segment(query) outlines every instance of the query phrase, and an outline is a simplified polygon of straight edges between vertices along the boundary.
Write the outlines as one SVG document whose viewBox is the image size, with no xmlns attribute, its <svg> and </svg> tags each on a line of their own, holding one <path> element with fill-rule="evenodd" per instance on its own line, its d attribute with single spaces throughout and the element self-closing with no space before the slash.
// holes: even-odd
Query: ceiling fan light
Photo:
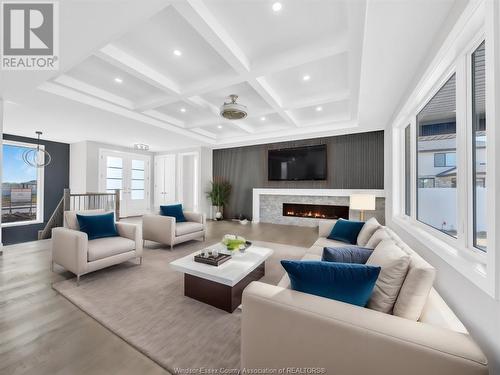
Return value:
<svg viewBox="0 0 500 375">
<path fill-rule="evenodd" d="M 225 118 L 229 120 L 238 120 L 243 119 L 247 117 L 247 107 L 244 105 L 236 103 L 238 96 L 233 94 L 229 96 L 230 102 L 226 102 L 221 106 L 220 111 L 220 115 Z"/>
</svg>

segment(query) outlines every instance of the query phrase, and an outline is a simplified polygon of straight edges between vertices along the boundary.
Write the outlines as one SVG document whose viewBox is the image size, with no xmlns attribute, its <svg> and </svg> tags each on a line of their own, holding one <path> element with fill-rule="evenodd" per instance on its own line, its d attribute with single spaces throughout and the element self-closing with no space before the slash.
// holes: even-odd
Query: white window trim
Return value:
<svg viewBox="0 0 500 375">
<path fill-rule="evenodd" d="M 0 227 L 11 227 L 31 225 L 36 224 L 40 224 L 44 223 L 44 175 L 45 167 L 40 167 L 42 168 L 37 168 L 37 208 L 36 219 L 32 220 L 13 222 L 2 222 Z M 10 140 L 3 140 L 2 145 L 9 145 L 23 147 L 36 148 L 38 144 L 31 143 L 14 141 Z M 40 149 L 43 150 L 45 149 L 44 145 L 40 145 Z M 6 160 L 2 160 L 2 164 L 3 162 Z M 6 176 L 1 176 L 4 178 Z"/>
<path fill-rule="evenodd" d="M 471 106 L 469 98 L 466 94 L 470 92 L 470 78 L 465 81 L 463 76 L 470 77 L 470 57 L 482 40 L 486 40 L 487 105 L 486 109 L 487 123 L 492 124 L 498 123 L 500 113 L 495 112 L 495 94 L 500 93 L 499 72 L 495 70 L 500 61 L 500 44 L 495 35 L 499 28 L 495 21 L 500 17 L 497 13 L 499 5 L 494 2 L 481 0 L 469 3 L 428 69 L 395 118 L 392 127 L 393 160 L 392 177 L 392 211 L 388 217 L 391 222 L 444 260 L 480 288 L 495 298 L 499 298 L 500 256 L 495 233 L 498 226 L 495 219 L 500 213 L 500 205 L 495 200 L 496 183 L 494 171 L 500 167 L 495 164 L 495 149 L 491 145 L 499 141 L 492 126 L 487 127 L 487 135 L 490 146 L 487 151 L 487 160 L 488 190 L 487 194 L 488 214 L 488 250 L 486 254 L 473 246 L 472 228 L 472 219 L 459 224 L 459 239 L 454 239 L 423 223 L 416 220 L 416 116 L 454 71 L 457 75 L 457 148 L 468 151 L 457 156 L 457 166 L 461 172 L 457 176 L 458 218 L 468 218 L 472 208 L 471 170 L 470 159 L 472 149 L 470 129 L 471 125 Z M 411 128 L 411 217 L 405 215 L 404 184 L 404 129 L 409 123 Z M 468 185 L 460 182 L 465 177 Z"/>
</svg>

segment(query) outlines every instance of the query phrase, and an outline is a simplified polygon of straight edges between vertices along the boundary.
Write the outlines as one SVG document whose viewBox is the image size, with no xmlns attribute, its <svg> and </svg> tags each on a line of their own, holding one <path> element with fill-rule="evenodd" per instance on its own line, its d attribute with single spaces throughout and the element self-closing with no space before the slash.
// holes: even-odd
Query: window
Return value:
<svg viewBox="0 0 500 375">
<path fill-rule="evenodd" d="M 418 187 L 421 188 L 434 188 L 435 186 L 435 179 L 433 178 L 419 178 Z"/>
<path fill-rule="evenodd" d="M 457 195 L 456 182 L 457 170 L 455 160 L 455 156 L 457 144 L 456 135 L 456 78 L 454 74 L 424 107 L 417 116 L 417 220 L 422 222 L 450 236 L 457 237 Z M 439 150 L 450 150 L 443 153 Z M 441 166 L 448 167 L 445 171 Z"/>
<path fill-rule="evenodd" d="M 472 78 L 472 150 L 472 170 L 473 192 L 473 246 L 483 251 L 487 251 L 487 238 L 486 211 L 487 213 L 486 198 L 487 181 L 486 170 L 486 149 L 487 145 L 486 128 L 485 101 L 485 44 L 484 42 L 472 53 Z"/>
<path fill-rule="evenodd" d="M 32 167 L 26 164 L 23 159 L 23 154 L 31 149 L 36 149 L 36 144 L 28 144 L 9 141 L 4 141 L 3 146 L 3 170 L 2 193 L 2 224 L 23 223 L 43 220 L 42 209 L 43 176 L 44 168 L 40 168 Z"/>
<path fill-rule="evenodd" d="M 411 128 L 408 124 L 405 129 L 405 157 L 404 155 L 405 169 L 405 214 L 409 216 L 411 215 Z"/>
<path fill-rule="evenodd" d="M 437 167 L 455 167 L 456 165 L 456 153 L 454 152 L 452 153 L 435 153 L 434 156 L 434 166 Z"/>
<path fill-rule="evenodd" d="M 145 164 L 144 160 L 132 160 L 131 181 L 131 200 L 145 199 Z"/>
<path fill-rule="evenodd" d="M 123 158 L 108 156 L 106 160 L 107 173 L 106 176 L 106 191 L 109 193 L 114 193 L 116 189 L 123 189 Z"/>
</svg>

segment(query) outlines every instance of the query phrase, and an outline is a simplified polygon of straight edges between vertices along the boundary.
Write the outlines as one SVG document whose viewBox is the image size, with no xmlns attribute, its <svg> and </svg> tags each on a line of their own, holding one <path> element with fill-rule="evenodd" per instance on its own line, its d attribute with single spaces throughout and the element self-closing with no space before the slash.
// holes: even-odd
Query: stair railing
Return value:
<svg viewBox="0 0 500 375">
<path fill-rule="evenodd" d="M 51 233 L 53 228 L 64 226 L 64 211 L 76 211 L 97 210 L 114 211 L 116 220 L 119 220 L 120 216 L 120 190 L 116 189 L 113 193 L 90 193 L 72 194 L 69 189 L 64 189 L 63 197 L 61 199 L 44 228 L 38 232 L 38 240 L 51 238 Z"/>
</svg>

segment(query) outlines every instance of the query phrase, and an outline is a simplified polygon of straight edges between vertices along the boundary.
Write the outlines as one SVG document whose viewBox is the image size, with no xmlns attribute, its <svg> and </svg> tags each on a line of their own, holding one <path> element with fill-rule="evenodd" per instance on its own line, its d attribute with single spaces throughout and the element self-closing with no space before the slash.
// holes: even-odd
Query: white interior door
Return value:
<svg viewBox="0 0 500 375">
<path fill-rule="evenodd" d="M 125 191 L 126 216 L 135 216 L 144 214 L 149 208 L 149 202 L 150 198 L 149 193 L 150 182 L 149 175 L 149 157 L 135 156 L 134 157 L 127 159 L 126 178 L 125 182 L 127 187 Z"/>
<path fill-rule="evenodd" d="M 149 210 L 150 200 L 150 171 L 150 160 L 149 156 L 137 154 L 133 154 L 108 151 L 102 151 L 100 158 L 100 191 L 112 192 L 116 189 L 120 189 L 120 216 L 122 217 L 142 215 Z"/>
<path fill-rule="evenodd" d="M 161 205 L 175 203 L 177 198 L 176 191 L 176 154 L 171 154 L 169 155 L 163 155 L 155 157 L 155 206 L 157 209 Z"/>
</svg>

